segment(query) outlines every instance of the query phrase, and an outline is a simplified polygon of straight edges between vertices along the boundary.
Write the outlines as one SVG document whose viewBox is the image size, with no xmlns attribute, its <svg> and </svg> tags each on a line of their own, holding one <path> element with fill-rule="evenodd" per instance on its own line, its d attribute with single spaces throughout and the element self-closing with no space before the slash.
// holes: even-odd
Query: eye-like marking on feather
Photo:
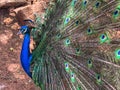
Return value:
<svg viewBox="0 0 120 90">
<path fill-rule="evenodd" d="M 118 49 L 116 49 L 114 53 L 115 54 L 115 58 L 117 61 L 120 60 L 120 48 Z"/>
<path fill-rule="evenodd" d="M 93 9 L 95 13 L 98 13 L 99 12 L 98 8 L 99 10 L 102 2 L 100 1 L 96 1 L 94 4 Z"/>
<path fill-rule="evenodd" d="M 87 6 L 88 2 L 88 0 L 82 0 L 82 6 L 83 8 Z"/>
<path fill-rule="evenodd" d="M 70 22 L 70 17 L 66 17 L 65 22 L 64 20 L 64 25 L 68 24 L 69 20 Z"/>
<path fill-rule="evenodd" d="M 78 19 L 75 23 L 76 23 L 77 26 L 79 23 Z"/>
<path fill-rule="evenodd" d="M 68 62 L 65 63 L 65 69 L 67 73 L 68 71 L 68 74 L 70 70 Z"/>
<path fill-rule="evenodd" d="M 61 38 L 61 36 L 62 36 L 59 32 L 56 37 L 57 39 L 57 40 Z"/>
<path fill-rule="evenodd" d="M 101 44 L 104 43 L 109 43 L 110 41 L 109 35 L 106 33 L 102 33 L 104 34 L 100 34 L 99 39 Z"/>
<path fill-rule="evenodd" d="M 93 29 L 91 28 L 87 28 L 87 34 L 90 35 L 93 33 Z"/>
<path fill-rule="evenodd" d="M 105 34 L 101 34 L 100 37 L 100 42 L 103 43 L 107 40 L 107 36 Z"/>
<path fill-rule="evenodd" d="M 65 46 L 67 46 L 71 44 L 71 42 L 69 38 L 66 38 L 64 41 Z"/>
<path fill-rule="evenodd" d="M 119 17 L 120 15 L 120 6 L 119 4 L 113 12 L 113 17 L 116 21 Z"/>
<path fill-rule="evenodd" d="M 95 8 L 98 8 L 100 6 L 101 2 L 99 1 L 98 0 L 95 4 Z"/>
<path fill-rule="evenodd" d="M 98 85 L 102 84 L 101 75 L 100 74 L 96 74 L 96 78 L 97 84 L 100 84 Z"/>
<path fill-rule="evenodd" d="M 75 81 L 75 76 L 73 72 L 71 72 L 71 82 L 74 83 Z"/>
<path fill-rule="evenodd" d="M 72 0 L 71 6 L 72 5 L 74 7 L 77 1 L 78 0 Z"/>
<path fill-rule="evenodd" d="M 80 54 L 80 48 L 75 48 L 76 54 L 78 57 Z"/>
<path fill-rule="evenodd" d="M 92 60 L 90 59 L 89 58 L 87 62 L 88 68 L 92 68 L 93 64 L 92 65 Z"/>
</svg>

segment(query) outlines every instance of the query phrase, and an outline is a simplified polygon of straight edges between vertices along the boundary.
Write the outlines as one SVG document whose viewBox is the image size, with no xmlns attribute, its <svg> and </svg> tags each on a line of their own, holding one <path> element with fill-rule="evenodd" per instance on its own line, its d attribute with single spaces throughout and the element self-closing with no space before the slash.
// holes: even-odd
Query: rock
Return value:
<svg viewBox="0 0 120 90">
<path fill-rule="evenodd" d="M 14 13 L 9 13 L 10 16 L 15 17 L 17 15 Z"/>
<path fill-rule="evenodd" d="M 47 6 L 46 2 L 42 1 L 40 2 L 34 2 L 36 3 L 32 5 L 33 14 L 34 13 L 38 13 L 40 14 L 45 11 L 43 10 L 48 7 Z"/>
<path fill-rule="evenodd" d="M 11 27 L 11 29 L 16 30 L 17 30 L 21 27 L 17 24 L 19 23 L 14 23 Z"/>
<path fill-rule="evenodd" d="M 14 11 L 14 7 L 10 7 L 9 10 L 9 15 L 12 17 L 16 17 L 16 12 Z"/>
<path fill-rule="evenodd" d="M 11 46 L 10 51 L 14 51 L 14 47 L 13 49 Z"/>
<path fill-rule="evenodd" d="M 31 5 L 26 5 L 28 6 L 18 8 L 17 10 L 16 8 L 16 13 L 17 19 L 20 25 L 24 25 L 24 24 L 23 20 L 28 19 L 32 19 L 33 20 L 34 19 L 33 15 L 33 11 L 32 10 Z"/>
<path fill-rule="evenodd" d="M 41 2 L 35 2 L 35 4 L 31 5 L 26 5 L 28 6 L 18 8 L 14 10 L 16 13 L 18 21 L 20 25 L 24 25 L 25 23 L 24 24 L 23 20 L 28 19 L 34 20 L 34 14 L 36 14 L 36 13 L 40 15 L 40 14 L 44 12 L 44 10 L 47 6 L 47 4 L 43 1 L 39 1 Z"/>
<path fill-rule="evenodd" d="M 1 8 L 14 7 L 23 5 L 27 4 L 26 0 L 0 0 L 0 8 Z"/>
<path fill-rule="evenodd" d="M 9 17 L 10 18 L 5 18 L 3 21 L 4 24 L 7 25 L 11 24 L 13 21 L 13 19 Z"/>
</svg>

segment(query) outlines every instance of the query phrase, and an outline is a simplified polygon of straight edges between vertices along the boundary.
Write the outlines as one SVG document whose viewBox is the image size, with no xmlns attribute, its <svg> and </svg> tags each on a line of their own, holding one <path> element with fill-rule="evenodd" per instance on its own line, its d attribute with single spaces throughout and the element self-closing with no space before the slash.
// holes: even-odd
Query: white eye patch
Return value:
<svg viewBox="0 0 120 90">
<path fill-rule="evenodd" d="M 26 28 L 22 30 L 23 32 L 23 34 L 27 32 L 27 28 Z"/>
</svg>

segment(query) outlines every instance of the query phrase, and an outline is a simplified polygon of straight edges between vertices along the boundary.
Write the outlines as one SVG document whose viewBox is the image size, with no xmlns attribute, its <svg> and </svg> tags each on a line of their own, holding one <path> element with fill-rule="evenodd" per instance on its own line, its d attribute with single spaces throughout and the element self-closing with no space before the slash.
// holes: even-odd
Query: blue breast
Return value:
<svg viewBox="0 0 120 90">
<path fill-rule="evenodd" d="M 28 33 L 26 33 L 24 37 L 23 44 L 22 43 L 22 48 L 20 58 L 22 66 L 24 70 L 28 75 L 28 76 L 32 77 L 32 75 L 30 71 L 30 64 L 32 57 L 32 53 L 31 55 L 29 46 L 30 42 L 30 34 Z"/>
</svg>

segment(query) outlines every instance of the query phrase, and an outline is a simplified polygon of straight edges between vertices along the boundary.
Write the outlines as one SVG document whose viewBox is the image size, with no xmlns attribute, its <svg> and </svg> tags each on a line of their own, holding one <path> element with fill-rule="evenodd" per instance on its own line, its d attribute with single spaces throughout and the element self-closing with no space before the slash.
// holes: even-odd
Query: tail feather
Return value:
<svg viewBox="0 0 120 90">
<path fill-rule="evenodd" d="M 119 42 L 120 36 L 119 38 L 120 20 L 120 0 L 59 0 L 53 1 L 51 0 L 50 4 L 47 9 L 45 13 L 44 21 L 41 23 L 38 17 L 36 17 L 36 21 L 37 25 L 35 32 L 38 31 L 40 35 L 37 36 L 39 43 L 33 53 L 33 58 L 31 62 L 32 75 L 34 82 L 42 88 L 42 90 L 116 90 L 120 89 L 119 85 L 120 85 L 119 79 L 120 73 L 120 47 Z"/>
</svg>

